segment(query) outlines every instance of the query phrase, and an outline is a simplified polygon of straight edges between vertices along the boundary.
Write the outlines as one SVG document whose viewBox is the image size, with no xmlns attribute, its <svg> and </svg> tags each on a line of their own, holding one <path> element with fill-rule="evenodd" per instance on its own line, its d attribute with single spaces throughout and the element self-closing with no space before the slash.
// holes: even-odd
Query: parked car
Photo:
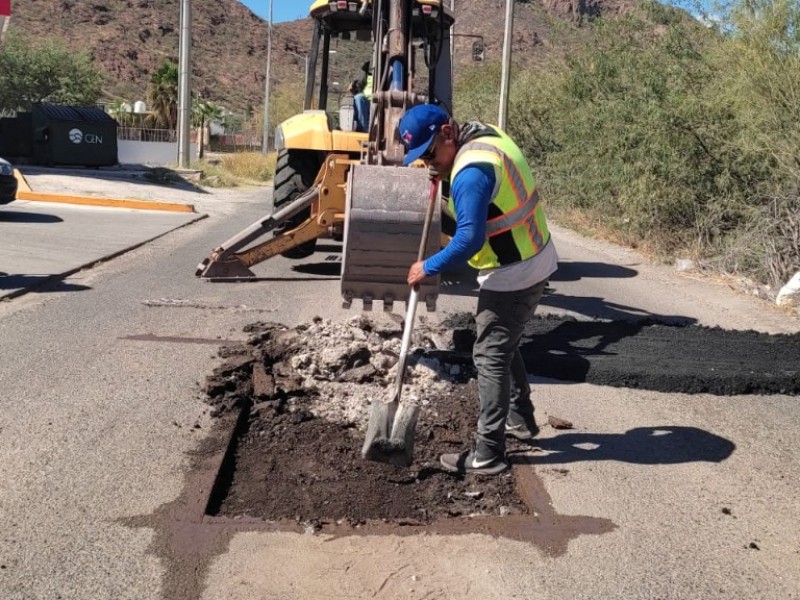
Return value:
<svg viewBox="0 0 800 600">
<path fill-rule="evenodd" d="M 17 191 L 17 181 L 14 174 L 12 165 L 4 159 L 0 158 L 0 205 L 9 203 L 15 200 Z"/>
</svg>

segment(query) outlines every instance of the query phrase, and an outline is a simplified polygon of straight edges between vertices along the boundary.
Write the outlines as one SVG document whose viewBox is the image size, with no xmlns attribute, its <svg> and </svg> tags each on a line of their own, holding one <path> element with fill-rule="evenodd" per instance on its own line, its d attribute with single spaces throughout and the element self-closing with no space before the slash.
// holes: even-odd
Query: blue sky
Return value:
<svg viewBox="0 0 800 600">
<path fill-rule="evenodd" d="M 273 10 L 273 21 L 276 22 L 288 21 L 303 18 L 308 16 L 308 10 L 312 3 L 312 0 L 272 0 Z M 246 6 L 256 14 L 266 20 L 268 18 L 269 0 L 239 0 Z"/>
</svg>

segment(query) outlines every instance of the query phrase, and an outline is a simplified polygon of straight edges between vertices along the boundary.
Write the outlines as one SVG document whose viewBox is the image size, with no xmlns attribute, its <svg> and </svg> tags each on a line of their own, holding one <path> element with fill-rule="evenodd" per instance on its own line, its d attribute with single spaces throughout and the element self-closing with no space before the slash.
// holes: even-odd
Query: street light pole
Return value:
<svg viewBox="0 0 800 600">
<path fill-rule="evenodd" d="M 309 54 L 303 54 L 289 50 L 287 47 L 284 52 L 297 57 L 304 59 L 304 90 L 307 85 L 309 74 Z"/>
<path fill-rule="evenodd" d="M 268 25 L 267 59 L 266 64 L 266 71 L 265 92 L 262 149 L 262 153 L 266 154 L 269 150 L 269 136 L 270 126 L 269 119 L 270 97 L 271 63 L 272 37 L 272 0 L 269 0 Z"/>
<path fill-rule="evenodd" d="M 6 2 L 0 1 L 0 44 L 2 44 L 11 19 L 11 4 L 10 0 L 4 1 Z"/>
<path fill-rule="evenodd" d="M 511 65 L 511 52 L 513 25 L 513 0 L 506 0 L 505 28 L 502 67 L 501 86 L 499 116 L 499 128 L 506 130 L 509 99 L 509 85 Z"/>
<path fill-rule="evenodd" d="M 456 23 L 455 14 L 456 16 L 455 0 L 451 0 L 450 5 L 453 20 L 450 31 L 450 54 L 451 76 L 451 81 L 454 81 L 455 77 L 455 21 Z"/>
<path fill-rule="evenodd" d="M 179 93 L 178 146 L 178 163 L 181 168 L 188 169 L 190 164 L 191 86 L 191 15 L 191 0 L 182 0 L 180 14 L 179 68 Z"/>
</svg>

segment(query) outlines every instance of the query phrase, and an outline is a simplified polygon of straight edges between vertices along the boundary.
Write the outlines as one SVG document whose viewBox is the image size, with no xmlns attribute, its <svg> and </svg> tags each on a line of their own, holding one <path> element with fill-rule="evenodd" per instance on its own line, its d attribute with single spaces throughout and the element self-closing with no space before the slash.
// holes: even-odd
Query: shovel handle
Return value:
<svg viewBox="0 0 800 600">
<path fill-rule="evenodd" d="M 412 288 L 409 296 L 403 331 L 396 383 L 394 399 L 399 402 L 403 383 L 407 358 L 419 295 L 419 284 L 415 284 Z M 437 202 L 438 190 L 438 180 L 433 179 L 430 183 L 428 203 L 417 260 L 420 261 L 424 259 L 432 221 Z"/>
<path fill-rule="evenodd" d="M 427 210 L 423 226 L 421 242 L 418 252 L 417 261 L 422 261 L 425 257 L 425 252 L 435 209 L 437 204 L 436 200 L 438 195 L 438 179 L 431 179 L 430 184 Z"/>
</svg>

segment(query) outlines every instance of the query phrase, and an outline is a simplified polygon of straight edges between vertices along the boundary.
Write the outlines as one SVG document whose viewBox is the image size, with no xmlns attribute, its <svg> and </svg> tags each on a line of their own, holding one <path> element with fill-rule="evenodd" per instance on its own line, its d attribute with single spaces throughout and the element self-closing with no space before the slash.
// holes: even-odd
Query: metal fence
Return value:
<svg viewBox="0 0 800 600">
<path fill-rule="evenodd" d="M 174 130 L 125 127 L 120 126 L 117 130 L 117 139 L 124 141 L 136 141 L 159 142 L 177 143 L 177 132 Z"/>
<path fill-rule="evenodd" d="M 260 151 L 262 146 L 261 135 L 247 132 L 216 135 L 212 135 L 207 142 L 207 147 L 213 151 Z M 151 142 L 158 142 L 177 143 L 177 134 L 176 130 L 141 128 L 119 126 L 117 130 L 117 140 L 122 141 Z M 191 140 L 193 144 L 197 135 L 192 134 Z"/>
<path fill-rule="evenodd" d="M 213 151 L 260 151 L 262 144 L 261 136 L 253 133 L 238 133 L 234 134 L 229 134 L 215 135 L 211 136 L 209 147 Z"/>
</svg>

